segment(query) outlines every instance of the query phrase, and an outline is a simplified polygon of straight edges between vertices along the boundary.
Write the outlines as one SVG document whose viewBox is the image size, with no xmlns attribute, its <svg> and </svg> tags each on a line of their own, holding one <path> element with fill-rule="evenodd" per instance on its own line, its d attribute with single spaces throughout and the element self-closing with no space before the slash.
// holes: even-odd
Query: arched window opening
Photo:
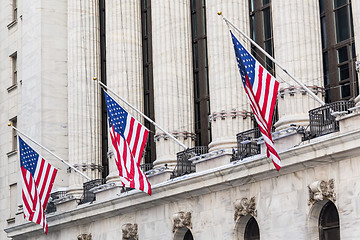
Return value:
<svg viewBox="0 0 360 240">
<path fill-rule="evenodd" d="M 188 231 L 186 232 L 184 237 L 183 240 L 193 240 L 193 236 L 190 230 L 186 230 Z"/>
<path fill-rule="evenodd" d="M 338 212 L 335 205 L 330 201 L 328 201 L 321 210 L 319 220 L 319 239 L 322 240 L 339 240 L 340 238 L 340 234 L 339 217 Z"/>
<path fill-rule="evenodd" d="M 255 218 L 253 217 L 251 217 L 247 223 L 245 228 L 244 239 L 245 240 L 259 240 L 260 238 L 259 227 Z"/>
</svg>

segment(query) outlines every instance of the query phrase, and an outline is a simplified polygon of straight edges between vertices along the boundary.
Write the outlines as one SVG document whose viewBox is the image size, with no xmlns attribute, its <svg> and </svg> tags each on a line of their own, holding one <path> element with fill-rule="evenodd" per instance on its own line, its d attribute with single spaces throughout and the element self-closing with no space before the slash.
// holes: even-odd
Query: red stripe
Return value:
<svg viewBox="0 0 360 240">
<path fill-rule="evenodd" d="M 135 119 L 132 117 L 130 117 L 130 121 L 128 134 L 126 137 L 125 135 L 126 141 L 129 145 L 130 144 L 133 132 L 134 123 Z"/>
<path fill-rule="evenodd" d="M 42 158 L 40 159 L 40 156 L 38 160 L 39 161 L 40 161 L 40 167 L 38 173 L 39 173 L 37 179 L 35 179 L 35 183 L 37 187 L 38 186 L 41 179 L 41 174 L 43 170 L 44 166 L 44 162 Z"/>
<path fill-rule="evenodd" d="M 247 76 L 246 75 L 246 79 L 245 86 L 246 84 L 245 90 L 247 94 L 250 101 L 250 105 L 253 111 L 256 120 L 259 126 L 259 128 L 264 138 L 267 137 L 273 143 L 272 137 L 271 134 L 271 124 L 269 129 L 269 127 L 261 113 L 261 108 L 260 110 L 259 104 L 255 98 L 255 103 L 250 96 L 251 94 L 254 98 L 255 97 L 252 91 L 252 89 L 251 85 Z M 275 149 L 265 142 L 265 143 L 267 147 L 267 151 L 269 151 L 280 160 L 280 158 L 277 153 Z M 273 158 L 272 161 L 275 167 L 279 172 L 280 166 L 274 163 Z M 260 112 L 257 111 L 259 110 Z"/>
<path fill-rule="evenodd" d="M 264 118 L 266 117 L 267 103 L 269 99 L 268 100 L 269 96 L 270 86 L 271 79 L 271 75 L 267 73 L 265 85 L 266 86 L 265 89 L 262 90 L 265 91 L 265 96 L 263 106 L 261 106 L 262 116 L 264 119 L 267 125 L 268 125 L 269 121 L 269 119 Z M 270 126 L 271 128 L 271 125 Z"/>
<path fill-rule="evenodd" d="M 39 193 L 39 197 L 41 200 L 45 190 L 45 188 L 47 184 L 48 179 L 51 168 L 50 164 L 48 164 L 46 170 L 43 183 L 42 182 L 42 186 L 39 186 L 37 183 L 37 187 L 40 192 Z M 37 179 L 37 181 L 41 179 L 42 175 L 44 174 L 43 172 L 39 172 Z M 42 165 L 46 164 L 45 163 L 45 162 L 42 158 Z"/>
<path fill-rule="evenodd" d="M 276 104 L 278 88 L 279 88 L 279 84 L 274 78 L 273 82 L 274 80 L 274 89 L 272 95 L 273 96 L 270 108 L 270 111 L 268 124 L 268 128 L 271 129 L 272 122 L 274 109 Z"/>
<path fill-rule="evenodd" d="M 57 169 L 54 168 L 53 170 L 53 174 L 52 175 L 49 183 L 47 184 L 49 185 L 48 190 L 46 194 L 46 196 L 43 203 L 43 209 L 46 209 L 46 206 L 48 202 L 48 200 L 50 196 L 51 191 L 53 186 L 53 184 L 55 180 L 55 178 L 57 174 Z"/>
<path fill-rule="evenodd" d="M 262 80 L 263 74 L 263 68 L 260 64 L 259 66 L 258 81 L 258 86 L 256 94 L 254 95 L 257 102 L 259 102 L 261 96 L 261 92 L 263 91 L 262 87 L 262 83 L 263 79 Z M 252 90 L 252 87 L 251 88 Z"/>
<path fill-rule="evenodd" d="M 142 138 L 143 142 L 142 140 L 141 146 L 139 150 L 139 160 L 137 162 L 137 166 L 140 166 L 140 160 L 142 156 L 144 148 L 145 148 L 146 143 L 149 131 L 148 129 L 145 129 L 143 139 Z"/>
<path fill-rule="evenodd" d="M 132 151 L 134 158 L 136 155 L 136 153 L 138 148 L 138 144 L 140 136 L 140 134 L 142 126 L 139 122 L 137 125 L 136 134 L 134 137 L 135 137 L 135 139 Z M 138 159 L 136 159 L 136 162 L 138 162 Z M 141 156 L 138 157 L 141 159 Z"/>
</svg>

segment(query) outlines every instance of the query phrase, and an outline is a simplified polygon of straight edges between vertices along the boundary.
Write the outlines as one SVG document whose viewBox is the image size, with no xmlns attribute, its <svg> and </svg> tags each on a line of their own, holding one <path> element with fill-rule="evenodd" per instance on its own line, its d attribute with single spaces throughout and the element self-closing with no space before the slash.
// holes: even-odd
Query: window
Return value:
<svg viewBox="0 0 360 240">
<path fill-rule="evenodd" d="M 273 42 L 272 20 L 271 11 L 271 0 L 249 0 L 250 24 L 250 34 L 252 39 L 261 47 L 268 53 L 272 56 L 274 55 Z M 251 50 L 252 55 L 272 74 L 274 75 L 274 63 L 262 53 L 252 45 Z"/>
<path fill-rule="evenodd" d="M 12 12 L 13 10 L 12 15 L 13 21 L 16 21 L 17 19 L 17 13 L 18 9 L 17 6 L 18 8 L 17 0 L 12 0 Z"/>
<path fill-rule="evenodd" d="M 153 120 L 155 120 L 154 105 L 154 100 L 153 77 L 152 59 L 152 55 L 151 18 L 151 1 L 145 0 L 141 0 L 141 13 L 142 35 L 143 57 L 143 74 L 144 96 L 144 114 L 149 117 Z M 154 138 L 155 126 L 145 119 L 145 126 L 150 130 L 149 135 L 149 139 L 146 146 L 145 153 L 145 163 L 148 164 L 152 163 L 156 157 L 156 152 Z"/>
<path fill-rule="evenodd" d="M 323 207 L 320 213 L 319 222 L 319 240 L 339 240 L 340 238 L 339 216 L 335 205 L 330 201 L 328 201 Z"/>
<path fill-rule="evenodd" d="M 12 219 L 14 218 L 17 211 L 17 184 L 15 183 L 9 186 L 10 191 L 10 195 L 9 212 L 10 210 L 9 218 Z"/>
<path fill-rule="evenodd" d="M 12 128 L 11 143 L 11 151 L 16 151 L 17 149 L 17 132 L 16 130 Z M 11 122 L 12 126 L 16 128 L 17 126 L 17 117 L 13 117 L 15 118 L 10 119 L 10 124 Z"/>
<path fill-rule="evenodd" d="M 17 54 L 16 52 L 10 56 L 11 60 L 11 64 L 12 80 L 12 85 L 16 85 L 17 83 Z"/>
<path fill-rule="evenodd" d="M 244 240 L 259 240 L 260 238 L 259 228 L 257 222 L 254 217 L 251 217 L 247 223 L 246 226 L 244 236 Z"/>
<path fill-rule="evenodd" d="M 184 238 L 184 240 L 193 240 L 193 236 L 190 230 L 188 230 L 185 235 Z"/>
<path fill-rule="evenodd" d="M 357 76 L 355 68 L 355 61 L 356 57 L 353 49 L 355 48 L 354 44 L 353 21 L 351 4 L 351 0 L 319 0 L 321 25 L 322 43 L 323 54 L 324 84 L 326 91 L 325 101 L 328 103 L 340 100 L 345 100 L 358 96 L 358 89 Z"/>
<path fill-rule="evenodd" d="M 196 137 L 195 146 L 207 146 L 210 141 L 211 143 L 211 124 L 208 119 L 210 112 L 209 84 L 208 73 L 207 49 L 206 28 L 206 6 L 204 0 L 191 0 L 191 16 L 192 38 L 193 62 L 194 95 L 195 127 L 195 131 Z"/>
</svg>

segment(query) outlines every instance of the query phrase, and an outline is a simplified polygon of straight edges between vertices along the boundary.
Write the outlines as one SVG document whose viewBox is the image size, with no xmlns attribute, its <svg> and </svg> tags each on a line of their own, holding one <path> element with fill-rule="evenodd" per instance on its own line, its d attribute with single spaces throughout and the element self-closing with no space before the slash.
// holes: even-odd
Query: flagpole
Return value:
<svg viewBox="0 0 360 240">
<path fill-rule="evenodd" d="M 27 135 L 21 131 L 19 130 L 15 127 L 10 124 L 12 123 L 9 123 L 8 126 L 10 126 L 19 133 L 24 136 L 38 146 L 46 151 L 59 160 L 66 165 L 71 168 L 75 171 L 80 174 L 88 180 L 91 181 L 92 179 L 86 175 L 84 174 L 74 167 L 67 162 L 62 159 L 55 154 L 51 151 L 37 142 Z"/>
<path fill-rule="evenodd" d="M 323 101 L 317 96 L 308 88 L 302 83 L 299 81 L 291 74 L 276 60 L 268 53 L 242 31 L 238 28 L 224 16 L 223 15 L 221 11 L 219 11 L 217 15 L 222 16 L 223 20 L 227 23 L 231 25 L 236 30 L 240 33 L 256 47 L 264 54 L 269 58 L 282 70 L 292 79 L 298 84 L 307 92 L 317 101 L 322 105 L 325 105 L 325 102 Z"/>
<path fill-rule="evenodd" d="M 186 150 L 189 148 L 177 139 L 171 134 L 158 125 L 152 120 L 147 116 L 140 111 L 129 103 L 116 93 L 113 91 L 100 81 L 97 81 L 97 78 L 95 77 L 94 76 L 94 80 L 98 82 L 98 84 L 102 85 L 101 86 L 109 91 L 125 103 L 131 108 L 134 110 L 151 123 L 158 128 L 168 136 L 176 142 L 182 147 Z"/>
</svg>

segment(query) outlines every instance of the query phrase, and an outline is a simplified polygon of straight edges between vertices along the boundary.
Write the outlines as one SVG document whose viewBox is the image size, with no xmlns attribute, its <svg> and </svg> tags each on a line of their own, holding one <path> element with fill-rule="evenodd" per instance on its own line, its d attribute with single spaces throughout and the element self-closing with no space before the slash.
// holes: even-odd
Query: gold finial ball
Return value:
<svg viewBox="0 0 360 240">
<path fill-rule="evenodd" d="M 218 15 L 222 15 L 222 12 L 220 11 L 217 12 Z"/>
<path fill-rule="evenodd" d="M 94 76 L 93 80 L 97 80 L 96 76 L 95 78 Z"/>
<path fill-rule="evenodd" d="M 11 123 L 8 123 L 8 126 L 11 126 Z"/>
</svg>

